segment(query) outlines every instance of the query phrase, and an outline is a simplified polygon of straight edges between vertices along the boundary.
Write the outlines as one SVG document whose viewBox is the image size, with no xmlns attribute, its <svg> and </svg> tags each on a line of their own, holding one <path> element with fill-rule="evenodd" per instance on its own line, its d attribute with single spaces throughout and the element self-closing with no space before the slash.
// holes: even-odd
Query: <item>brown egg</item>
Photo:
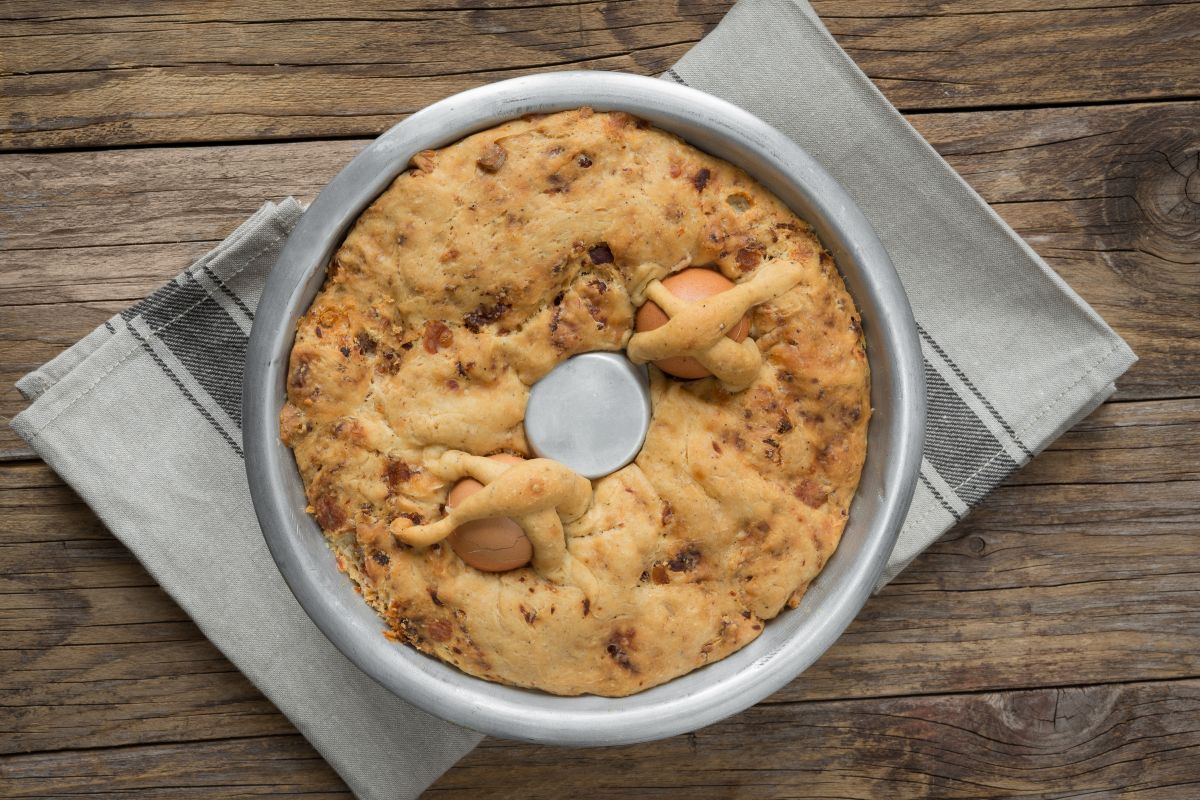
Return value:
<svg viewBox="0 0 1200 800">
<path fill-rule="evenodd" d="M 733 288 L 735 284 L 716 271 L 702 268 L 687 268 L 662 280 L 662 285 L 674 295 L 690 303 L 695 303 Z M 653 362 L 659 369 L 668 374 L 685 379 L 695 379 L 707 377 L 712 373 L 693 357 L 672 357 Z M 657 304 L 647 300 L 638 310 L 635 321 L 636 330 L 640 332 L 654 330 L 667 322 L 669 318 Z M 727 336 L 737 342 L 743 341 L 748 336 L 750 325 L 748 317 L 744 316 Z"/>
<path fill-rule="evenodd" d="M 484 572 L 502 572 L 518 568 L 528 564 L 532 557 L 532 546 L 521 527 L 509 517 L 498 517 L 472 521 L 459 526 L 447 539 L 457 555 L 467 564 Z M 451 489 L 447 501 L 447 507 L 452 508 L 483 488 L 483 484 L 471 478 L 463 478 Z M 523 462 L 523 457 L 507 454 L 498 454 L 488 457 L 501 462 L 513 464 Z"/>
</svg>

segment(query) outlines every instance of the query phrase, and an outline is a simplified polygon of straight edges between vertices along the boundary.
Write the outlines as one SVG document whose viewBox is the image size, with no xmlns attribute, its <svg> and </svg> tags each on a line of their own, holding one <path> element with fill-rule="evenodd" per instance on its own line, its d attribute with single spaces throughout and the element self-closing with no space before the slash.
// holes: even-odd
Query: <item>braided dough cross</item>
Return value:
<svg viewBox="0 0 1200 800">
<path fill-rule="evenodd" d="M 513 465 L 451 449 L 428 465 L 429 470 L 451 484 L 464 477 L 472 477 L 485 487 L 446 512 L 437 522 L 413 526 L 403 516 L 391 522 L 390 531 L 399 541 L 421 548 L 442 541 L 461 525 L 476 520 L 495 517 L 511 517 L 524 531 L 533 546 L 532 567 L 542 576 L 555 583 L 578 586 L 590 595 L 597 585 L 589 570 L 568 553 L 563 525 L 581 517 L 592 504 L 591 482 L 555 460 L 536 458 Z"/>
<path fill-rule="evenodd" d="M 632 362 L 640 364 L 678 356 L 694 357 L 732 392 L 742 391 L 752 384 L 761 369 L 762 358 L 754 339 L 748 338 L 739 344 L 726 336 L 750 308 L 784 294 L 800 282 L 804 269 L 800 262 L 779 258 L 760 267 L 753 277 L 729 290 L 695 303 L 689 303 L 675 296 L 656 279 L 646 285 L 645 297 L 658 305 L 670 319 L 659 328 L 633 334 L 625 351 Z"/>
</svg>

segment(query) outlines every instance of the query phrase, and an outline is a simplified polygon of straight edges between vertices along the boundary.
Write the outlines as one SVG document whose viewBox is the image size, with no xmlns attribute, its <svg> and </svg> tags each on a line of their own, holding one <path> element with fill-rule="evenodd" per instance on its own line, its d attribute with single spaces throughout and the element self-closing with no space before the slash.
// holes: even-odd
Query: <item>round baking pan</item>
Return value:
<svg viewBox="0 0 1200 800">
<path fill-rule="evenodd" d="M 845 191 L 793 141 L 747 112 L 705 93 L 665 81 L 617 73 L 561 72 L 512 79 L 465 92 L 433 104 L 387 131 L 355 158 L 319 194 L 291 234 L 267 282 L 257 310 L 245 366 L 243 408 L 246 466 L 255 509 L 270 551 L 297 599 L 321 630 L 347 657 L 376 681 L 427 712 L 493 736 L 563 745 L 611 745 L 650 740 L 695 730 L 747 708 L 788 683 L 829 648 L 862 607 L 877 582 L 909 507 L 919 468 L 924 427 L 925 397 L 919 342 L 907 298 L 882 243 Z M 831 252 L 861 313 L 872 375 L 872 413 L 864 472 L 838 549 L 798 605 L 768 623 L 757 640 L 726 658 L 651 689 L 624 698 L 564 697 L 484 681 L 381 635 L 385 625 L 340 572 L 317 524 L 306 512 L 304 489 L 294 458 L 279 436 L 279 414 L 285 399 L 285 378 L 297 322 L 323 283 L 327 263 L 360 212 L 402 172 L 415 152 L 447 145 L 470 134 L 526 114 L 554 112 L 581 106 L 629 112 L 748 172 L 814 227 L 823 244 Z"/>
</svg>

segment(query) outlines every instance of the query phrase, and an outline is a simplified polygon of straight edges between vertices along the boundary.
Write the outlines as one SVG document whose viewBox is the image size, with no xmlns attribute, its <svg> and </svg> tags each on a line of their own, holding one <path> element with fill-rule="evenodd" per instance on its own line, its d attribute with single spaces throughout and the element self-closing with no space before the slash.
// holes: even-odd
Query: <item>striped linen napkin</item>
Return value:
<svg viewBox="0 0 1200 800">
<path fill-rule="evenodd" d="M 69 483 L 211 639 L 288 716 L 362 799 L 413 798 L 480 740 L 479 735 L 429 716 L 388 693 L 359 671 L 324 638 L 291 595 L 268 554 L 254 515 L 245 479 L 240 429 L 240 380 L 249 330 L 265 277 L 303 209 L 292 199 L 265 205 L 215 249 L 172 281 L 18 383 L 31 404 L 11 426 Z M 799 0 L 739 2 L 716 29 L 663 76 L 737 103 L 793 137 L 844 185 L 879 232 L 907 288 L 920 329 L 929 397 L 928 434 L 918 492 L 883 581 L 891 579 L 1002 480 L 1109 396 L 1115 379 L 1136 360 L 1127 346 L 913 131 L 830 37 L 810 8 Z"/>
</svg>

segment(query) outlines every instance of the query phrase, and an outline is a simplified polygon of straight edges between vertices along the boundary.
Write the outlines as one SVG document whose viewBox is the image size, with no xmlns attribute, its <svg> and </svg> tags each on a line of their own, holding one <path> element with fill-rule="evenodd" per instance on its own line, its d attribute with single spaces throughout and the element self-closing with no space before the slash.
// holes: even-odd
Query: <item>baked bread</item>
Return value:
<svg viewBox="0 0 1200 800">
<path fill-rule="evenodd" d="M 837 547 L 864 462 L 869 407 L 869 373 L 859 316 L 831 259 L 806 224 L 746 173 L 624 113 L 594 113 L 587 108 L 508 122 L 436 151 L 423 151 L 355 223 L 329 265 L 325 285 L 297 325 L 280 434 L 294 451 L 313 513 L 342 568 L 387 623 L 387 634 L 480 678 L 560 694 L 629 695 L 725 657 L 757 637 L 767 621 L 798 600 Z M 711 266 L 736 284 L 775 282 L 769 298 L 748 309 L 750 336 L 742 346 L 759 362 L 741 387 L 715 377 L 682 382 L 651 367 L 652 424 L 635 463 L 589 484 L 566 481 L 576 507 L 555 517 L 567 569 L 553 570 L 539 563 L 503 572 L 483 572 L 465 563 L 446 542 L 419 544 L 446 516 L 451 485 L 496 452 L 531 456 L 521 426 L 530 386 L 573 353 L 627 348 L 636 311 L 658 279 L 689 266 Z M 538 491 L 540 482 L 526 476 L 517 491 Z"/>
</svg>

